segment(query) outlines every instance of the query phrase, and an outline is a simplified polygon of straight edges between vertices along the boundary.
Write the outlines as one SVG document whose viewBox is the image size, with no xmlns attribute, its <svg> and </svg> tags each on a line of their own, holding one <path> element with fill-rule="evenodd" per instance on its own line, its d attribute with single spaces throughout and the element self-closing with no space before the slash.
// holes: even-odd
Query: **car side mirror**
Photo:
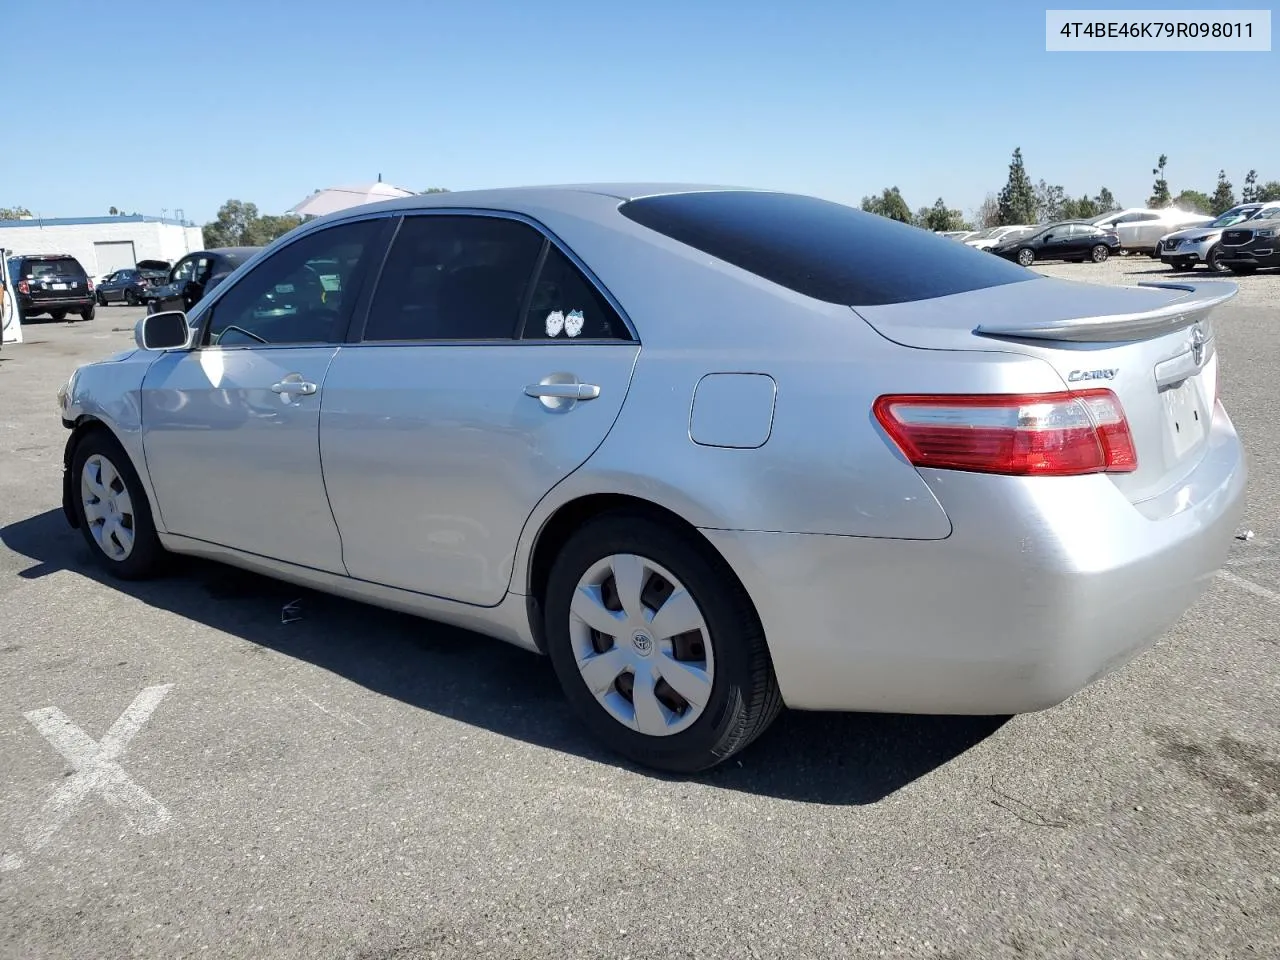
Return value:
<svg viewBox="0 0 1280 960">
<path fill-rule="evenodd" d="M 147 315 L 136 323 L 134 334 L 136 344 L 143 350 L 158 351 L 188 348 L 192 333 L 184 311 L 167 311 Z"/>
</svg>

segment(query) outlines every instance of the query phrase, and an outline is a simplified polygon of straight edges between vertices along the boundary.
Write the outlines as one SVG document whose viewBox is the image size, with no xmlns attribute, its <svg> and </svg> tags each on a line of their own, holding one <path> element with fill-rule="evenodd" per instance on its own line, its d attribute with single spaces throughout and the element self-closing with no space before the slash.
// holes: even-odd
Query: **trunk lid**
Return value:
<svg viewBox="0 0 1280 960">
<path fill-rule="evenodd" d="M 1217 392 L 1218 363 L 1211 312 L 1238 292 L 1232 282 L 1151 283 L 1133 287 L 1113 287 L 1047 278 L 1037 279 L 927 300 L 854 309 L 869 325 L 888 340 L 916 349 L 1009 352 L 1042 359 L 1058 373 L 1064 389 L 1106 388 L 1115 392 L 1123 407 L 1137 448 L 1138 470 L 1109 476 L 1134 504 L 1161 495 L 1186 477 L 1204 455 Z"/>
</svg>

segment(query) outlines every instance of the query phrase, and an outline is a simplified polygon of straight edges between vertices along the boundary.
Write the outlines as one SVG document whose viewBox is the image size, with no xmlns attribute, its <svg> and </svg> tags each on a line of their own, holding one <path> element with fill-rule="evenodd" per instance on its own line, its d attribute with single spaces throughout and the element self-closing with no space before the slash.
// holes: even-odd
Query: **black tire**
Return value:
<svg viewBox="0 0 1280 960">
<path fill-rule="evenodd" d="M 1233 275 L 1252 275 L 1257 269 L 1254 265 L 1244 264 L 1240 265 L 1234 264 L 1228 264 L 1227 267 Z"/>
<path fill-rule="evenodd" d="M 1090 250 L 1090 257 L 1093 263 L 1100 263 L 1104 262 L 1108 259 L 1110 252 L 1108 247 L 1103 244 L 1097 244 Z"/>
<path fill-rule="evenodd" d="M 139 300 L 135 292 L 131 288 L 126 290 L 124 296 L 125 303 L 130 306 L 135 306 L 138 304 Z"/>
<path fill-rule="evenodd" d="M 1215 244 L 1207 253 L 1205 259 L 1206 266 L 1211 273 L 1225 273 L 1229 272 L 1228 268 L 1225 264 L 1221 263 L 1221 244 Z"/>
<path fill-rule="evenodd" d="M 1017 254 L 1017 262 L 1024 267 L 1029 267 L 1034 263 L 1035 259 L 1034 251 L 1029 248 L 1021 248 Z"/>
<path fill-rule="evenodd" d="M 95 298 L 98 305 L 106 307 L 107 301 L 103 293 L 102 292 L 97 293 Z"/>
<path fill-rule="evenodd" d="M 644 766 L 682 774 L 696 773 L 724 761 L 756 739 L 778 715 L 782 702 L 762 626 L 748 597 L 726 564 L 704 539 L 637 511 L 603 515 L 587 523 L 565 543 L 550 572 L 545 605 L 546 648 L 568 700 L 588 728 L 610 748 Z M 665 736 L 647 736 L 623 725 L 597 701 L 578 668 L 570 632 L 570 605 L 582 577 L 599 561 L 617 554 L 635 554 L 663 567 L 685 586 L 703 617 L 715 664 L 709 698 L 700 716 L 685 730 Z"/>
<path fill-rule="evenodd" d="M 96 307 L 92 306 L 80 313 L 81 318 L 86 321 L 92 321 L 96 315 Z"/>
<path fill-rule="evenodd" d="M 52 320 L 56 322 L 60 322 L 66 319 L 68 312 L 65 310 L 56 310 L 54 311 L 49 311 L 49 315 Z"/>
<path fill-rule="evenodd" d="M 126 580 L 139 580 L 154 576 L 165 553 L 156 533 L 149 503 L 139 478 L 127 454 L 112 434 L 103 427 L 85 434 L 75 447 L 72 458 L 73 505 L 81 531 L 96 563 L 115 578 Z M 132 510 L 129 527 L 133 534 L 132 550 L 122 559 L 116 559 L 108 555 L 94 536 L 94 525 L 87 518 L 82 487 L 86 464 L 95 456 L 103 458 L 113 467 L 128 494 Z"/>
</svg>

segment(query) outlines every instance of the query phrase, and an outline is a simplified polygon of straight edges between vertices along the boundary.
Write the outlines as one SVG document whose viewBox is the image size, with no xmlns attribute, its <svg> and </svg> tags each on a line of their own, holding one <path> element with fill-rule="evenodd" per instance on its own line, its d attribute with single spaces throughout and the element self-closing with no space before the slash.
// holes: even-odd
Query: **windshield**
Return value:
<svg viewBox="0 0 1280 960">
<path fill-rule="evenodd" d="M 28 262 L 26 276 L 32 278 L 52 277 L 56 276 L 67 277 L 81 277 L 85 275 L 82 266 L 74 258 L 61 258 L 57 259 L 32 260 Z"/>
<path fill-rule="evenodd" d="M 1224 213 L 1207 225 L 1211 227 L 1226 227 L 1250 218 L 1259 211 L 1260 208 L 1235 208 Z"/>
</svg>

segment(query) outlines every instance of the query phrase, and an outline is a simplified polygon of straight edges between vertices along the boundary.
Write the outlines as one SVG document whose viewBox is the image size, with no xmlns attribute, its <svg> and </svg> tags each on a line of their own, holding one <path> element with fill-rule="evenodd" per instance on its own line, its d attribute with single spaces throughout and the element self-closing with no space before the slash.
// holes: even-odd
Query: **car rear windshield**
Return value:
<svg viewBox="0 0 1280 960">
<path fill-rule="evenodd" d="M 1037 278 L 1037 274 L 997 257 L 922 229 L 821 199 L 790 194 L 733 190 L 684 193 L 641 198 L 623 203 L 619 210 L 633 221 L 782 286 L 818 300 L 853 306 L 870 306 L 923 300 Z"/>
<path fill-rule="evenodd" d="M 36 278 L 50 276 L 58 276 L 81 277 L 85 276 L 85 272 L 80 263 L 73 258 L 64 258 L 32 259 L 27 261 L 25 275 Z"/>
</svg>

